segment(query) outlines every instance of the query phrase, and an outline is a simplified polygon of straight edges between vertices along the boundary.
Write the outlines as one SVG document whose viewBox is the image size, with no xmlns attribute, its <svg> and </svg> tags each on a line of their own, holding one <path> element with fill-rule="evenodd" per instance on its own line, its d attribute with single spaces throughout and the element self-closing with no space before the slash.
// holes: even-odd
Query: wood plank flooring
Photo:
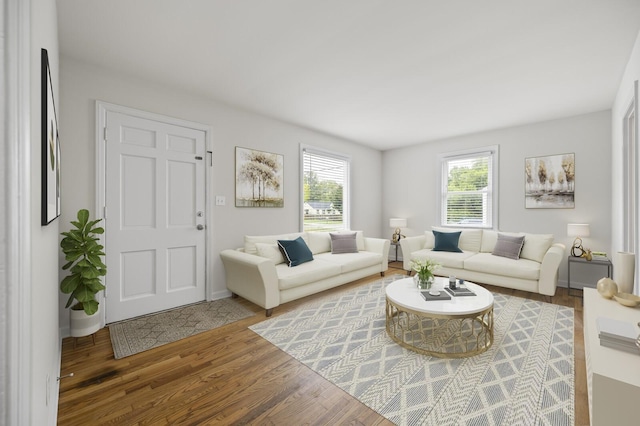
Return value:
<svg viewBox="0 0 640 426">
<path fill-rule="evenodd" d="M 94 346 L 91 337 L 79 339 L 75 348 L 72 337 L 63 340 L 61 377 L 74 372 L 74 376 L 61 379 L 58 413 L 58 425 L 176 425 L 248 424 L 265 425 L 390 425 L 390 422 L 317 374 L 248 329 L 252 325 L 265 320 L 264 309 L 238 298 L 241 303 L 256 312 L 255 316 L 167 345 L 119 360 L 114 359 L 108 328 L 102 329 L 97 333 Z M 559 288 L 551 303 L 574 307 L 575 313 L 576 426 L 589 425 L 581 299 L 569 296 L 564 288 Z M 546 301 L 541 295 L 489 286 L 485 286 L 492 291 Z M 378 274 L 326 292 L 333 292 L 366 284 L 379 279 Z M 273 315 L 280 315 L 309 300 L 305 298 L 276 308 Z M 403 273 L 401 262 L 392 262 L 386 274 Z"/>
</svg>

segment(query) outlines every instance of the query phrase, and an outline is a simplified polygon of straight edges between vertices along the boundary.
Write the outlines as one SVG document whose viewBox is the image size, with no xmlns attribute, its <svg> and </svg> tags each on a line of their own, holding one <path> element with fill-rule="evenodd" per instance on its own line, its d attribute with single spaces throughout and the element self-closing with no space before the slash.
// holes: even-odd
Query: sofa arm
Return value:
<svg viewBox="0 0 640 426">
<path fill-rule="evenodd" d="M 224 265 L 226 277 L 226 286 L 232 292 L 268 310 L 272 309 L 280 304 L 280 295 L 278 285 L 278 279 L 275 264 L 269 259 L 235 250 L 228 249 L 221 252 L 220 256 Z"/>
<path fill-rule="evenodd" d="M 381 254 L 383 259 L 381 266 L 381 272 L 385 272 L 388 268 L 388 255 L 390 247 L 390 241 L 386 239 L 367 237 L 364 238 L 365 246 L 365 250 L 367 251 Z"/>
<path fill-rule="evenodd" d="M 400 239 L 400 244 L 402 252 L 403 262 L 403 269 L 410 271 L 412 270 L 411 265 L 411 254 L 416 251 L 423 249 L 426 242 L 426 237 L 423 233 L 423 235 L 408 237 Z"/>
<path fill-rule="evenodd" d="M 540 276 L 538 286 L 538 290 L 540 294 L 551 296 L 555 295 L 558 281 L 558 273 L 560 264 L 565 254 L 565 246 L 560 243 L 554 243 L 548 250 L 543 259 L 540 270 Z"/>
</svg>

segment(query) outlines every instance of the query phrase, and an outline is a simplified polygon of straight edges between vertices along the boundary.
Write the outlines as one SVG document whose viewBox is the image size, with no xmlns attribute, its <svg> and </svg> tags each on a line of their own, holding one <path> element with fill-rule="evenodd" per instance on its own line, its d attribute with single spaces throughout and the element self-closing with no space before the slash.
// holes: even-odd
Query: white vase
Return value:
<svg viewBox="0 0 640 426">
<path fill-rule="evenodd" d="M 616 259 L 614 268 L 616 280 L 615 281 L 618 287 L 618 292 L 633 294 L 635 270 L 635 254 L 628 252 L 616 252 Z"/>
<path fill-rule="evenodd" d="M 100 329 L 101 321 L 101 314 L 100 316 L 101 309 L 99 304 L 97 313 L 90 316 L 85 313 L 84 310 L 76 310 L 70 309 L 70 331 L 71 337 L 81 337 L 90 335 L 96 332 Z"/>
</svg>

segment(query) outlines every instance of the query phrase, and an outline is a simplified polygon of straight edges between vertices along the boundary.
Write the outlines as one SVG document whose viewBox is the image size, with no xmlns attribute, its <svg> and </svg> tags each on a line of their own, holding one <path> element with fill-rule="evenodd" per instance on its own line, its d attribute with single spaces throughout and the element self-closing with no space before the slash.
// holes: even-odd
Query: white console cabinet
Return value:
<svg viewBox="0 0 640 426">
<path fill-rule="evenodd" d="M 600 345 L 596 323 L 596 318 L 603 317 L 629 322 L 640 332 L 637 325 L 640 321 L 640 309 L 622 306 L 612 299 L 606 299 L 600 296 L 596 290 L 591 288 L 584 288 L 584 313 L 583 324 L 590 417 L 591 425 L 596 426 L 614 425 L 618 426 L 631 425 L 636 426 L 640 424 L 640 354 L 634 354 L 606 347 Z"/>
</svg>

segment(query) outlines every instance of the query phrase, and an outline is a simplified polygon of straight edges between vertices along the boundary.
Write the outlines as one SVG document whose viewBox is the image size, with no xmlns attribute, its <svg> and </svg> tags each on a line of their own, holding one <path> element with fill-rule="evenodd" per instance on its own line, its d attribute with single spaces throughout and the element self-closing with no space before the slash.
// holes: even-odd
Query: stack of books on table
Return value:
<svg viewBox="0 0 640 426">
<path fill-rule="evenodd" d="M 445 287 L 445 290 L 450 294 L 455 297 L 462 296 L 475 296 L 476 294 L 472 291 L 466 287 L 459 285 L 454 289 L 449 288 L 451 287 Z"/>
<path fill-rule="evenodd" d="M 603 346 L 640 355 L 640 349 L 637 345 L 638 337 L 638 333 L 633 324 L 605 317 L 597 317 L 596 322 L 601 346 Z"/>
</svg>

